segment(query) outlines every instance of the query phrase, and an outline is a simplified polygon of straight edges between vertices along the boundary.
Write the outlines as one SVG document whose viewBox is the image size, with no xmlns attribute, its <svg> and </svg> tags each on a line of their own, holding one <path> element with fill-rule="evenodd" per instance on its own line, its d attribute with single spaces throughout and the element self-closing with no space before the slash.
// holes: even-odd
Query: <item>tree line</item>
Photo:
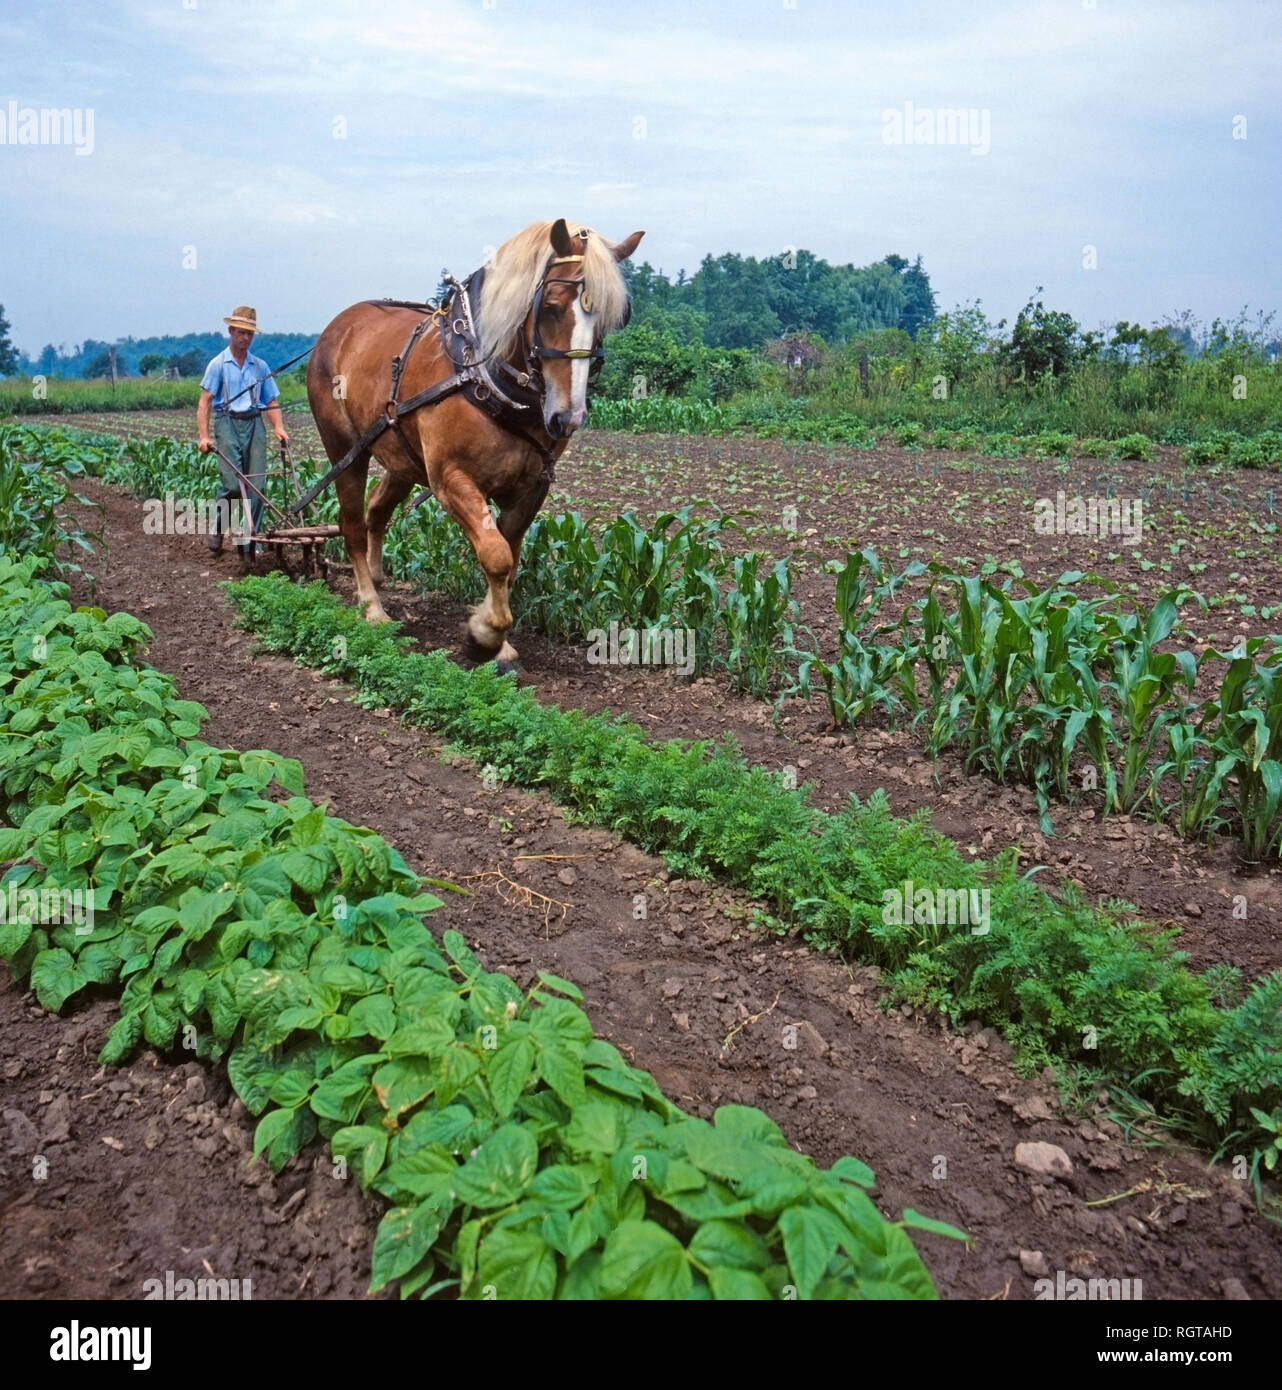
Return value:
<svg viewBox="0 0 1282 1390">
<path fill-rule="evenodd" d="M 3 319 L 3 308 L 0 304 L 0 376 L 20 373 L 28 376 L 101 378 L 110 375 L 112 348 L 115 352 L 117 376 L 133 377 L 173 371 L 183 379 L 201 376 L 211 358 L 227 346 L 227 336 L 214 332 L 118 339 L 113 343 L 89 338 L 69 349 L 49 344 L 32 357 L 17 350 L 8 339 L 9 326 Z M 306 350 L 316 335 L 285 333 L 264 333 L 256 336 L 251 351 L 274 366 Z"/>
<path fill-rule="evenodd" d="M 728 252 L 716 258 L 706 256 L 693 276 L 687 278 L 683 270 L 671 281 L 647 263 L 624 266 L 636 316 L 656 307 L 669 315 L 696 314 L 704 317 L 703 339 L 710 348 L 754 348 L 793 332 L 814 334 L 830 343 L 843 343 L 859 332 L 882 328 L 899 328 L 915 338 L 921 326 L 936 316 L 936 298 L 920 255 L 911 263 L 894 253 L 869 266 L 833 265 L 806 250 L 790 250 L 764 260 Z"/>
<path fill-rule="evenodd" d="M 788 332 L 813 333 L 832 343 L 871 327 L 899 327 L 913 336 L 935 314 L 935 296 L 919 255 L 914 263 L 894 254 L 870 266 L 832 265 L 804 249 L 761 260 L 732 253 L 705 257 L 695 274 L 687 278 L 683 270 L 673 282 L 648 264 L 624 265 L 637 317 L 656 309 L 673 320 L 678 339 L 694 338 L 712 348 L 753 349 Z M 226 336 L 214 332 L 141 338 L 123 337 L 112 343 L 91 338 L 70 348 L 47 343 L 34 357 L 19 351 L 9 342 L 6 323 L 0 330 L 0 374 L 100 377 L 108 375 L 114 347 L 117 375 L 143 375 L 171 368 L 184 378 L 202 373 L 209 359 L 226 345 Z M 274 365 L 305 350 L 314 334 L 259 334 L 252 350 Z"/>
<path fill-rule="evenodd" d="M 716 400 L 777 380 L 782 369 L 795 390 L 820 367 L 852 362 L 861 388 L 886 371 L 915 381 L 942 376 L 950 389 L 983 372 L 999 384 L 1056 378 L 1092 362 L 1141 366 L 1163 391 L 1186 362 L 1203 357 L 1235 362 L 1276 360 L 1279 344 L 1270 313 L 1201 325 L 1188 310 L 1150 328 L 1123 320 L 1099 331 L 1086 331 L 1068 312 L 1046 308 L 1038 287 L 1011 326 L 988 319 L 977 300 L 941 314 L 920 254 L 912 262 L 895 252 L 868 266 L 835 265 L 802 248 L 773 256 L 706 255 L 692 276 L 682 269 L 672 279 L 646 262 L 623 265 L 634 309 L 630 326 L 612 338 L 598 391 L 616 399 L 643 394 L 689 395 Z M 0 374 L 102 377 L 109 373 L 113 348 L 118 376 L 172 370 L 185 379 L 198 375 L 227 340 L 216 332 L 105 341 L 88 339 L 70 351 L 48 343 L 33 359 L 13 347 L 0 304 Z M 260 334 L 254 352 L 275 366 L 304 351 L 314 340 L 306 334 Z"/>
</svg>

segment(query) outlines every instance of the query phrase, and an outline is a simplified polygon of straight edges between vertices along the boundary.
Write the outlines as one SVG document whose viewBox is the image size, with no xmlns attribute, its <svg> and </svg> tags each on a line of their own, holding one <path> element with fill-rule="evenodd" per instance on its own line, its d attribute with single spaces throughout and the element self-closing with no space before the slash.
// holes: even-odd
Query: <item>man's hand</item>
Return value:
<svg viewBox="0 0 1282 1390">
<path fill-rule="evenodd" d="M 199 397 L 197 411 L 197 426 L 199 441 L 199 451 L 203 454 L 210 452 L 213 447 L 211 437 L 211 410 L 212 394 L 202 386 Z"/>
<path fill-rule="evenodd" d="M 289 441 L 287 433 L 284 427 L 279 401 L 274 400 L 263 408 L 263 412 L 273 429 L 277 441 L 283 447 L 287 445 Z"/>
</svg>

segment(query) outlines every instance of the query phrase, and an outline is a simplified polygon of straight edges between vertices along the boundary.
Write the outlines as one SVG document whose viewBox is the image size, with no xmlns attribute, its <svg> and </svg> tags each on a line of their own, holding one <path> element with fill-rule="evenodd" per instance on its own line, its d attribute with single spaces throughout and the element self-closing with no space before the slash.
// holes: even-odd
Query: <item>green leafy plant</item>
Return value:
<svg viewBox="0 0 1282 1390">
<path fill-rule="evenodd" d="M 825 569 L 835 574 L 835 604 L 840 624 L 840 648 L 834 660 L 825 660 L 817 651 L 793 652 L 798 659 L 797 677 L 784 694 L 810 697 L 813 677 L 817 675 L 824 691 L 833 724 L 850 724 L 879 705 L 893 724 L 899 715 L 918 710 L 914 665 L 921 653 L 918 647 L 905 640 L 901 622 L 872 625 L 883 606 L 904 585 L 926 570 L 922 562 L 913 562 L 897 575 L 869 548 L 849 552 L 844 562 L 830 561 Z M 877 641 L 889 636 L 895 641 Z"/>
<path fill-rule="evenodd" d="M 1142 621 L 1134 614 L 1109 614 L 1111 692 L 1118 702 L 1124 763 L 1116 803 L 1123 811 L 1132 811 L 1152 790 L 1150 766 L 1154 749 L 1169 723 L 1182 717 L 1182 705 L 1175 702 L 1177 686 L 1183 685 L 1191 697 L 1197 679 L 1197 662 L 1190 651 L 1158 652 L 1156 647 L 1174 630 L 1185 591 L 1175 591 L 1162 596 Z"/>
<path fill-rule="evenodd" d="M 1240 653 L 1207 653 L 1207 657 L 1229 661 L 1217 698 L 1203 705 L 1198 732 L 1205 742 L 1208 760 L 1214 760 L 1216 789 L 1222 788 L 1233 811 L 1232 824 L 1238 835 L 1242 857 L 1253 864 L 1276 850 L 1282 837 L 1282 664 L 1275 653 L 1263 663 L 1254 659 L 1264 645 L 1264 638 L 1251 638 L 1244 643 Z"/>
<path fill-rule="evenodd" d="M 120 1011 L 99 1060 L 119 1063 L 141 1042 L 224 1060 L 234 1089 L 257 1120 L 252 1148 L 277 1170 L 319 1136 L 362 1184 L 390 1202 L 373 1247 L 371 1289 L 397 1281 L 402 1297 L 529 1298 L 933 1298 L 934 1288 L 906 1231 L 962 1234 L 911 1211 L 887 1223 L 869 1197 L 873 1173 L 850 1156 L 825 1171 L 792 1149 L 764 1113 L 723 1105 L 710 1122 L 686 1116 L 609 1044 L 594 1036 L 575 985 L 545 972 L 523 993 L 506 975 L 485 971 L 456 930 L 435 941 L 421 918 L 443 905 L 380 837 L 331 816 L 304 797 L 300 765 L 270 752 L 216 750 L 198 739 L 202 708 L 177 698 L 171 681 L 135 659 L 148 630 L 131 616 L 69 606 L 66 587 L 37 579 L 45 558 L 0 559 L 0 858 L 4 893 L 94 893 L 87 931 L 61 913 L 19 913 L 0 924 L 0 957 L 55 1011 L 89 985 L 119 987 Z"/>
</svg>

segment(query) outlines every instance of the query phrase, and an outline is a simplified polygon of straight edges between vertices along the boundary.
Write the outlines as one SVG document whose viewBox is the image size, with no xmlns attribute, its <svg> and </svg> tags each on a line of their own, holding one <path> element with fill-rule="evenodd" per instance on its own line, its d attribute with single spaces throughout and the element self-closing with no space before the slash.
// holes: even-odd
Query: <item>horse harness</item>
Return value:
<svg viewBox="0 0 1282 1390">
<path fill-rule="evenodd" d="M 526 428 L 531 419 L 541 422 L 543 398 L 546 390 L 541 364 L 546 358 L 604 359 L 604 347 L 556 349 L 542 343 L 537 322 L 545 287 L 551 283 L 578 284 L 582 281 L 556 277 L 542 281 L 531 306 L 534 318 L 531 344 L 527 347 L 523 332 L 520 336 L 523 366 L 519 370 L 503 359 L 491 368 L 490 355 L 482 357 L 472 304 L 479 296 L 485 273 L 483 266 L 462 282 L 445 277 L 452 290 L 440 303 L 379 299 L 368 303 L 423 311 L 424 316 L 414 325 L 401 352 L 392 361 L 388 405 L 338 463 L 291 506 L 290 512 L 299 513 L 389 428 L 393 427 L 412 457 L 416 452 L 400 428 L 401 418 L 461 391 L 471 404 L 489 414 L 501 427 L 527 441 L 544 458 L 541 479 L 549 488 L 554 480 L 555 443 L 545 444 Z M 402 401 L 399 396 L 402 374 L 416 346 L 429 327 L 437 328 L 443 350 L 457 370 L 454 374 Z M 552 258 L 545 268 L 584 260 L 582 253 Z M 413 504 L 430 495 L 430 486 Z"/>
</svg>

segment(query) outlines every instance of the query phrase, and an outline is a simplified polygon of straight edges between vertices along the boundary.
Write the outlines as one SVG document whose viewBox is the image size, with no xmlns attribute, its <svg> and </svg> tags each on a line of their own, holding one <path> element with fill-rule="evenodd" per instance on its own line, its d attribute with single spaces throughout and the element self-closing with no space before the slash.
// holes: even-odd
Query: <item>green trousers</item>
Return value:
<svg viewBox="0 0 1282 1390">
<path fill-rule="evenodd" d="M 233 462 L 260 491 L 265 489 L 267 452 L 265 427 L 261 414 L 248 419 L 236 419 L 226 414 L 215 414 L 214 441 L 220 452 Z M 240 516 L 241 488 L 235 473 L 220 458 L 219 466 L 222 489 L 218 501 L 226 501 L 234 516 Z M 260 531 L 263 508 L 263 500 L 247 487 L 253 533 Z"/>
</svg>

